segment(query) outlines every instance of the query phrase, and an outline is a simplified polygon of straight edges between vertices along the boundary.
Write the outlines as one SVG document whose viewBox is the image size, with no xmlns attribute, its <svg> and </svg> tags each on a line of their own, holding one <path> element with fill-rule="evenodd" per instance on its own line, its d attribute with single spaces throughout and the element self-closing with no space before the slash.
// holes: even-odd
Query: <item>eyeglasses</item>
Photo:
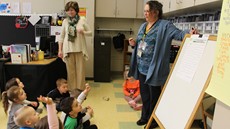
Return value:
<svg viewBox="0 0 230 129">
<path fill-rule="evenodd" d="M 144 13 L 150 13 L 152 11 L 148 10 L 144 10 Z"/>
</svg>

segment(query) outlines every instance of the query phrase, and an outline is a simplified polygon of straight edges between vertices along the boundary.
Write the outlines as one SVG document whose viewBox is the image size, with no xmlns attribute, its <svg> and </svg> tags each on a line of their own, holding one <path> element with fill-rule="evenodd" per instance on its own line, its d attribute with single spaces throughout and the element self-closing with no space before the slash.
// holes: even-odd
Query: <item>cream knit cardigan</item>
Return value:
<svg viewBox="0 0 230 129">
<path fill-rule="evenodd" d="M 84 29 L 83 34 L 81 34 L 77 32 L 77 37 L 76 37 L 74 42 L 72 42 L 68 41 L 68 29 L 69 25 L 67 17 L 66 19 L 64 19 L 62 24 L 61 33 L 59 41 L 59 44 L 62 43 L 63 61 L 66 61 L 66 57 L 68 56 L 68 53 L 78 52 L 82 52 L 85 60 L 88 60 L 88 54 L 87 49 L 85 36 L 92 36 L 92 32 L 85 18 L 80 18 L 77 24 L 76 29 L 76 30 L 80 29 Z"/>
</svg>

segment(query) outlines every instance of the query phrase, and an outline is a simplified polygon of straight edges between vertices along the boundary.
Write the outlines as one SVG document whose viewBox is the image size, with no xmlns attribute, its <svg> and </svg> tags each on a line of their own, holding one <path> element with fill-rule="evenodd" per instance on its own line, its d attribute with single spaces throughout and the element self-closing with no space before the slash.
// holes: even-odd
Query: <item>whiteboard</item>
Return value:
<svg viewBox="0 0 230 129">
<path fill-rule="evenodd" d="M 209 39 L 206 45 L 199 61 L 193 77 L 190 81 L 182 78 L 177 75 L 180 70 L 181 66 L 185 59 L 184 57 L 187 52 L 193 50 L 187 48 L 190 42 L 190 38 L 186 38 L 177 58 L 176 61 L 162 92 L 157 104 L 152 114 L 158 123 L 161 128 L 172 129 L 182 129 L 189 128 L 188 121 L 194 118 L 195 113 L 197 110 L 203 96 L 204 92 L 204 87 L 208 78 L 214 62 L 214 56 L 216 44 L 216 41 L 210 41 Z M 191 62 L 196 61 L 195 59 Z M 186 65 L 191 65 L 190 63 Z M 193 53 L 192 55 L 197 53 Z"/>
</svg>

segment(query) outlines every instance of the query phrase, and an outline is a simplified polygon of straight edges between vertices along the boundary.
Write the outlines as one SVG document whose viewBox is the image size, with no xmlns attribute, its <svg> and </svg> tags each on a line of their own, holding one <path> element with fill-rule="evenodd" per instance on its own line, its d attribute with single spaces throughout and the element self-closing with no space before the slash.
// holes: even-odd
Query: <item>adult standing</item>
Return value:
<svg viewBox="0 0 230 129">
<path fill-rule="evenodd" d="M 89 59 L 88 58 L 88 54 L 87 52 L 86 41 L 85 36 L 91 36 L 92 32 L 85 18 L 83 18 L 79 17 L 78 12 L 79 14 L 79 7 L 77 2 L 75 1 L 71 1 L 67 3 L 66 2 L 65 9 L 67 16 L 63 21 L 62 25 L 61 34 L 59 41 L 59 49 L 58 56 L 64 59 L 62 60 L 66 63 L 67 73 L 67 77 L 68 85 L 70 92 L 73 92 L 78 89 L 80 90 L 84 90 L 85 88 L 85 60 Z"/>
<path fill-rule="evenodd" d="M 182 31 L 177 28 L 170 22 L 166 20 L 162 20 L 162 9 L 163 5 L 157 1 L 148 1 L 144 8 L 144 14 L 146 22 L 141 25 L 138 32 L 137 37 L 135 42 L 133 38 L 128 39 L 131 46 L 135 46 L 134 51 L 132 54 L 129 76 L 132 76 L 140 81 L 140 92 L 143 104 L 141 118 L 137 121 L 137 125 L 145 125 L 148 121 L 157 102 L 161 92 L 161 86 L 163 86 L 168 76 L 169 72 L 170 55 L 170 51 L 171 43 L 172 39 L 182 40 L 186 33 L 189 33 L 189 31 Z M 155 120 L 151 124 L 150 128 L 154 128 L 158 126 Z M 190 31 L 190 33 L 195 33 L 196 31 L 195 29 Z"/>
</svg>

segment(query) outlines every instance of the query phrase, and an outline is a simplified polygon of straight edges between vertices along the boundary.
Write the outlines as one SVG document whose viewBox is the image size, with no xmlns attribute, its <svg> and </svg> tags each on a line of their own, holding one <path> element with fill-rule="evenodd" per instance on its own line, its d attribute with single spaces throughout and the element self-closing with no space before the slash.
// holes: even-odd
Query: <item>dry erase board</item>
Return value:
<svg viewBox="0 0 230 129">
<path fill-rule="evenodd" d="M 203 96 L 204 92 L 205 84 L 207 87 L 207 79 L 211 78 L 209 77 L 214 61 L 214 56 L 216 41 L 208 40 L 207 44 L 204 46 L 201 44 L 193 44 L 189 41 L 192 39 L 188 35 L 184 42 L 182 48 L 179 52 L 179 56 L 176 58 L 176 62 L 173 67 L 168 79 L 165 85 L 159 100 L 154 110 L 152 115 L 156 120 L 161 127 L 161 128 L 172 129 L 185 129 L 190 128 L 193 119 Z"/>
</svg>

